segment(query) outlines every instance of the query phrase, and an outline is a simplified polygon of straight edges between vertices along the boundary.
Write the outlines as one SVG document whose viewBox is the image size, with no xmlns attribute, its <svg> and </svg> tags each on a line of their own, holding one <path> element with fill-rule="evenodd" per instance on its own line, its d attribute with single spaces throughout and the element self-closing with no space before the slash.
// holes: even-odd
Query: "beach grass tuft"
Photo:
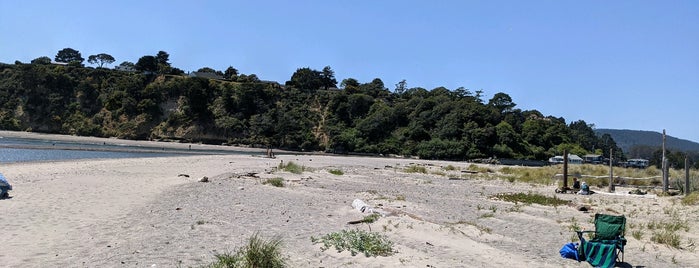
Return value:
<svg viewBox="0 0 699 268">
<path fill-rule="evenodd" d="M 344 172 L 342 170 L 338 169 L 332 169 L 328 171 L 330 173 L 334 175 L 338 175 L 339 176 L 344 175 Z"/>
<path fill-rule="evenodd" d="M 301 166 L 292 161 L 287 162 L 289 163 L 283 164 L 285 163 L 280 163 L 278 167 L 278 169 L 282 170 L 295 174 L 300 174 L 302 173 L 306 170 L 304 166 Z"/>
<path fill-rule="evenodd" d="M 427 173 L 427 169 L 424 167 L 422 166 L 412 165 L 404 169 L 405 172 L 410 173 L 421 173 L 425 174 Z"/>
<path fill-rule="evenodd" d="M 282 178 L 276 177 L 278 178 L 270 178 L 263 182 L 263 184 L 269 184 L 276 187 L 284 187 L 284 179 Z"/>
<path fill-rule="evenodd" d="M 267 267 L 274 268 L 286 266 L 286 262 L 282 255 L 281 251 L 282 241 L 279 237 L 275 237 L 269 240 L 263 240 L 257 232 L 248 239 L 248 243 L 234 254 L 220 254 L 216 255 L 216 262 L 208 266 L 210 268 L 237 268 L 260 267 Z"/>
<path fill-rule="evenodd" d="M 659 230 L 661 231 L 653 232 L 653 233 L 650 240 L 659 244 L 663 244 L 679 249 L 680 247 L 680 235 L 675 232 L 667 230 Z"/>
<path fill-rule="evenodd" d="M 684 205 L 698 205 L 699 203 L 699 192 L 693 192 L 683 197 L 681 203 Z"/>
</svg>

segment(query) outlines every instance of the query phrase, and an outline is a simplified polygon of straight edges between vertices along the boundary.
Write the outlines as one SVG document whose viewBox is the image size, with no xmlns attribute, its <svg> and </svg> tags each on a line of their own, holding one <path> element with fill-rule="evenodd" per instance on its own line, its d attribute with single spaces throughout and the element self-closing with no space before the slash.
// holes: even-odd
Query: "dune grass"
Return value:
<svg viewBox="0 0 699 268">
<path fill-rule="evenodd" d="M 414 165 L 410 165 L 410 166 L 404 169 L 404 172 L 411 173 L 421 173 L 425 174 L 427 173 L 427 169 L 425 167 L 421 166 Z"/>
<path fill-rule="evenodd" d="M 234 254 L 220 254 L 216 255 L 217 261 L 207 267 L 212 268 L 243 268 L 264 267 L 277 268 L 286 266 L 286 262 L 281 252 L 282 241 L 278 236 L 269 240 L 263 240 L 257 232 L 248 239 L 248 243 Z"/>
<path fill-rule="evenodd" d="M 530 193 L 502 193 L 492 196 L 493 198 L 517 204 L 519 203 L 532 204 L 537 204 L 549 206 L 553 206 L 566 205 L 571 201 L 559 199 L 555 196 L 551 197 L 535 193 L 528 192 Z"/>
<path fill-rule="evenodd" d="M 289 163 L 280 163 L 278 167 L 279 170 L 281 170 L 292 173 L 296 174 L 300 174 L 306 171 L 306 167 L 299 165 L 292 161 L 287 162 Z"/>
<path fill-rule="evenodd" d="M 284 180 L 283 178 L 276 177 L 278 178 L 270 178 L 263 182 L 263 184 L 269 184 L 276 187 L 285 187 Z"/>
<path fill-rule="evenodd" d="M 682 204 L 685 205 L 698 205 L 699 203 L 699 192 L 693 192 L 688 195 L 683 197 L 681 201 Z"/>
<path fill-rule="evenodd" d="M 342 170 L 338 169 L 330 169 L 328 172 L 334 175 L 338 175 L 339 176 L 344 175 L 344 172 Z"/>
</svg>

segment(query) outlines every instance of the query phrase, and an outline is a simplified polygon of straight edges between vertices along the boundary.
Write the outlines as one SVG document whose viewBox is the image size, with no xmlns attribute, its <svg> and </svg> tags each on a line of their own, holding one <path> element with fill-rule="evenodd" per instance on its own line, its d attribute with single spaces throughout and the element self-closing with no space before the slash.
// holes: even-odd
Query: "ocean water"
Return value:
<svg viewBox="0 0 699 268">
<path fill-rule="evenodd" d="M 0 163 L 25 162 L 50 161 L 77 159 L 123 158 L 156 157 L 175 156 L 179 155 L 196 153 L 201 154 L 216 154 L 216 152 L 190 152 L 182 150 L 168 150 L 157 148 L 149 148 L 133 146 L 112 145 L 102 144 L 76 143 L 71 142 L 37 139 L 29 139 L 0 137 Z"/>
</svg>

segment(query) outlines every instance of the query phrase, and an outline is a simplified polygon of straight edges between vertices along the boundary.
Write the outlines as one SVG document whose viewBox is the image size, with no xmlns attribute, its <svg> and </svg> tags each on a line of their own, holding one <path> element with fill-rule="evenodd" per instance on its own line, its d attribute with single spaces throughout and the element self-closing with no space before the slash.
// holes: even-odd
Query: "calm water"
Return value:
<svg viewBox="0 0 699 268">
<path fill-rule="evenodd" d="M 199 154 L 219 154 L 223 152 L 209 151 L 192 151 L 172 149 L 150 148 L 134 146 L 99 144 L 77 143 L 60 141 L 33 139 L 9 138 L 5 137 L 0 139 L 0 163 L 44 161 L 78 159 L 118 158 L 158 157 L 171 156 L 196 153 Z"/>
</svg>

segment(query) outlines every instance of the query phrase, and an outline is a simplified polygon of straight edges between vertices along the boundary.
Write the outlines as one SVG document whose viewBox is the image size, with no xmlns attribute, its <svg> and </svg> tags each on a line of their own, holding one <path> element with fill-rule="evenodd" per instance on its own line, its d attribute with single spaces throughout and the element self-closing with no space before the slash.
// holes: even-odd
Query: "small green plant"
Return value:
<svg viewBox="0 0 699 268">
<path fill-rule="evenodd" d="M 495 205 L 492 205 L 491 204 L 490 209 L 494 214 L 497 210 L 497 206 Z"/>
<path fill-rule="evenodd" d="M 659 244 L 663 244 L 676 248 L 680 249 L 680 235 L 675 232 L 670 231 L 666 230 L 660 230 L 662 231 L 654 232 L 651 237 L 651 241 L 655 242 Z"/>
<path fill-rule="evenodd" d="M 398 201 L 404 201 L 406 200 L 404 195 L 398 195 L 394 198 Z"/>
<path fill-rule="evenodd" d="M 373 223 L 379 219 L 379 214 L 372 214 L 365 216 L 361 221 L 368 224 L 371 223 Z"/>
<path fill-rule="evenodd" d="M 282 240 L 277 237 L 267 240 L 260 238 L 259 234 L 255 233 L 249 238 L 248 243 L 234 254 L 220 254 L 216 255 L 217 261 L 209 266 L 211 268 L 237 268 L 260 267 L 267 267 L 274 268 L 286 266 L 285 260 L 282 255 L 281 250 Z"/>
<path fill-rule="evenodd" d="M 522 212 L 522 205 L 520 204 L 515 204 L 515 205 L 507 210 L 510 212 Z M 546 216 L 548 212 L 549 211 L 544 211 L 545 215 Z"/>
<path fill-rule="evenodd" d="M 681 204 L 686 205 L 698 205 L 699 203 L 699 192 L 693 192 L 689 194 L 682 198 L 681 203 Z"/>
<path fill-rule="evenodd" d="M 444 176 L 448 175 L 444 172 L 440 171 L 435 171 L 431 172 L 431 174 L 440 176 Z"/>
<path fill-rule="evenodd" d="M 422 166 L 412 165 L 403 170 L 408 173 L 421 173 L 425 174 L 427 173 L 427 169 L 424 167 Z"/>
<path fill-rule="evenodd" d="M 581 230 L 581 228 L 576 218 L 574 217 L 572 217 L 571 220 L 571 225 L 569 226 L 569 230 L 573 231 L 577 231 Z"/>
<path fill-rule="evenodd" d="M 332 173 L 330 174 L 341 176 L 339 175 L 344 175 L 344 172 L 342 170 L 338 169 L 332 169 L 328 171 L 330 172 L 328 173 Z"/>
<path fill-rule="evenodd" d="M 459 220 L 459 221 L 452 223 L 447 223 L 448 226 L 455 225 L 464 224 L 473 226 L 478 229 L 481 233 L 491 233 L 492 231 L 492 229 L 488 227 L 479 225 L 477 223 L 469 221 L 463 220 Z"/>
<path fill-rule="evenodd" d="M 552 206 L 556 207 L 556 206 L 568 204 L 570 201 L 560 199 L 555 196 L 551 197 L 533 193 L 505 193 L 497 194 L 491 197 L 505 201 L 512 202 L 516 204 L 519 203 L 531 204 L 535 203 L 536 204 Z"/>
<path fill-rule="evenodd" d="M 289 163 L 283 164 L 285 163 L 280 163 L 278 167 L 278 169 L 286 171 L 292 173 L 296 174 L 300 174 L 304 172 L 306 168 L 297 164 L 292 161 L 287 162 Z"/>
<path fill-rule="evenodd" d="M 361 230 L 344 230 L 328 234 L 318 239 L 311 237 L 312 244 L 322 243 L 321 250 L 325 251 L 331 247 L 335 248 L 339 253 L 347 250 L 354 256 L 359 252 L 364 253 L 366 257 L 377 256 L 389 256 L 393 254 L 393 243 L 385 236 L 377 233 L 373 233 Z"/>
<path fill-rule="evenodd" d="M 494 213 L 485 213 L 481 215 L 480 214 L 479 218 L 490 218 L 494 217 Z"/>
<path fill-rule="evenodd" d="M 632 237 L 636 238 L 635 239 L 640 241 L 642 239 L 643 233 L 641 230 L 633 230 L 632 233 Z"/>
<path fill-rule="evenodd" d="M 451 165 L 447 165 L 444 169 L 447 171 L 454 171 L 458 169 L 454 166 L 450 164 Z"/>
<path fill-rule="evenodd" d="M 269 178 L 271 179 L 267 179 L 263 184 L 269 184 L 276 187 L 284 187 L 284 179 L 282 178 Z"/>
</svg>

